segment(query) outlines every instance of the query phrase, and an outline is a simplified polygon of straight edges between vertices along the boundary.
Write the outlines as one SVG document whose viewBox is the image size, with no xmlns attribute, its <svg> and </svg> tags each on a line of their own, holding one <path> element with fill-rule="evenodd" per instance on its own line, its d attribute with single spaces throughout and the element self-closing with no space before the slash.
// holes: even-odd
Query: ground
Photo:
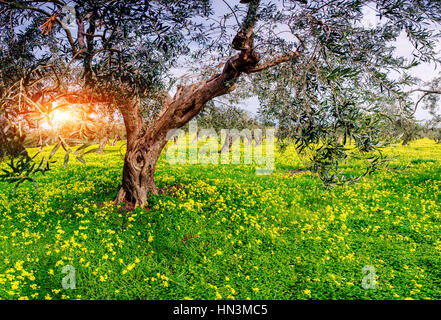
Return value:
<svg viewBox="0 0 441 320">
<path fill-rule="evenodd" d="M 73 160 L 62 170 L 63 154 L 59 152 L 54 170 L 39 178 L 39 193 L 31 183 L 23 185 L 13 197 L 13 186 L 0 185 L 0 298 L 5 299 L 409 299 L 441 299 L 441 204 L 440 199 L 441 177 L 441 146 L 427 139 L 413 142 L 408 146 L 391 146 L 386 152 L 397 160 L 391 163 L 395 171 L 383 171 L 357 184 L 324 189 L 317 177 L 307 172 L 290 175 L 290 170 L 303 167 L 292 149 L 276 153 L 276 169 L 271 176 L 256 176 L 252 165 L 169 165 L 162 154 L 155 176 L 159 187 L 178 185 L 182 186 L 174 195 L 160 195 L 151 199 L 148 210 L 139 208 L 130 213 L 114 207 L 111 202 L 118 190 L 122 168 L 121 143 L 114 147 L 107 147 L 105 155 L 86 155 L 87 166 Z M 63 278 L 72 273 L 61 272 L 66 264 L 75 267 L 76 289 L 62 289 Z M 374 269 L 376 280 L 376 288 L 363 289 L 363 280 L 373 276 Z M 358 170 L 356 164 L 348 170 Z"/>
</svg>

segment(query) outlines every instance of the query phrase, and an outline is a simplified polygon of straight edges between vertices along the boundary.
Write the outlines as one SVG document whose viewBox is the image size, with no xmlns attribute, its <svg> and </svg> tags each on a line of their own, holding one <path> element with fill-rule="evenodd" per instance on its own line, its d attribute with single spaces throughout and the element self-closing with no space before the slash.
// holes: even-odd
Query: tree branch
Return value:
<svg viewBox="0 0 441 320">
<path fill-rule="evenodd" d="M 441 94 L 441 89 L 423 89 L 417 88 L 419 89 L 415 89 L 408 92 L 410 93 L 419 92 L 422 92 L 428 94 Z"/>
<path fill-rule="evenodd" d="M 0 4 L 1 3 L 8 5 L 13 9 L 26 9 L 38 12 L 47 16 L 47 17 L 51 17 L 53 15 L 41 9 L 40 8 L 26 5 L 15 2 L 6 1 L 4 0 L 0 0 Z M 57 18 L 55 20 L 62 28 L 65 32 L 69 43 L 72 49 L 74 56 L 76 53 L 76 47 L 71 33 L 69 29 L 65 27 L 61 21 Z M 53 2 L 56 3 L 65 5 L 62 2 L 58 1 L 57 2 Z"/>
<path fill-rule="evenodd" d="M 299 57 L 300 53 L 297 51 L 279 56 L 258 66 L 260 59 L 260 55 L 254 50 L 253 43 L 253 29 L 257 20 L 257 13 L 260 0 L 254 0 L 250 2 L 245 20 L 241 28 L 236 35 L 232 43 L 233 48 L 241 52 L 229 58 L 224 67 L 221 73 L 216 74 L 207 80 L 204 80 L 192 85 L 179 87 L 173 98 L 166 100 L 163 109 L 152 130 L 148 130 L 144 137 L 144 143 L 147 143 L 154 138 L 165 141 L 166 135 L 169 130 L 181 127 L 191 120 L 192 118 L 200 112 L 207 102 L 216 97 L 229 93 L 235 89 L 235 84 L 242 73 L 246 73 L 257 72 L 290 60 Z"/>
<path fill-rule="evenodd" d="M 296 59 L 301 56 L 299 51 L 294 51 L 289 53 L 280 55 L 281 56 L 276 57 L 258 65 L 252 68 L 245 70 L 245 73 L 249 74 L 261 71 L 265 69 L 273 67 L 282 63 L 287 62 L 291 60 Z"/>
<path fill-rule="evenodd" d="M 430 94 L 441 94 L 441 89 L 422 89 L 418 88 L 418 89 L 411 90 L 409 93 L 419 92 L 423 92 L 423 94 L 417 101 L 414 108 L 414 111 L 415 113 L 419 104 L 424 98 L 425 97 Z"/>
</svg>

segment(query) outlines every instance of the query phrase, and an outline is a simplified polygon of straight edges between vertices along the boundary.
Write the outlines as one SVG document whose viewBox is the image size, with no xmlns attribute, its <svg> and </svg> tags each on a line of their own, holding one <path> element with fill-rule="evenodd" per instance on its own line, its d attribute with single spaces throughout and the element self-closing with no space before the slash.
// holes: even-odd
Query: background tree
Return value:
<svg viewBox="0 0 441 320">
<path fill-rule="evenodd" d="M 241 131 L 245 129 L 249 129 L 249 135 L 240 140 L 246 143 L 251 144 L 253 140 L 259 145 L 262 141 L 261 137 L 254 137 L 253 130 L 258 128 L 262 129 L 264 128 L 255 117 L 237 106 L 225 104 L 216 105 L 215 103 L 209 103 L 205 108 L 197 117 L 199 127 L 206 128 L 213 128 L 219 136 L 222 129 L 234 129 Z M 228 132 L 224 143 L 221 147 L 220 153 L 228 153 L 232 145 L 239 136 Z"/>
<path fill-rule="evenodd" d="M 423 137 L 427 137 L 435 140 L 435 142 L 440 143 L 441 141 L 441 132 L 440 128 L 441 120 L 440 106 L 439 104 L 441 93 L 441 77 L 438 76 L 423 84 L 423 88 L 419 88 L 413 89 L 408 92 L 409 96 L 417 94 L 415 104 L 412 110 L 408 113 L 406 118 L 401 117 L 394 122 L 393 128 L 401 134 L 404 146 L 411 140 Z M 415 120 L 414 115 L 418 108 L 421 108 L 428 111 L 430 118 L 426 120 L 421 124 Z M 421 81 L 417 81 L 418 85 Z"/>
<path fill-rule="evenodd" d="M 402 145 L 406 145 L 410 142 L 417 139 L 424 137 L 426 135 L 426 131 L 424 126 L 416 121 L 416 119 L 412 117 L 402 117 L 397 119 L 393 124 L 392 129 L 394 132 L 394 136 L 398 135 L 402 141 Z"/>
<path fill-rule="evenodd" d="M 439 107 L 440 107 L 439 103 L 441 95 L 441 75 L 424 84 L 424 89 L 420 88 L 412 90 L 410 93 L 420 93 L 420 96 L 417 101 L 415 105 L 414 110 L 416 110 L 421 102 L 423 103 L 423 108 L 429 111 L 430 115 L 434 117 L 439 116 L 440 112 Z"/>
<path fill-rule="evenodd" d="M 429 138 L 434 140 L 436 143 L 440 144 L 441 142 L 441 120 L 439 117 L 435 117 L 425 123 L 425 136 Z"/>
<path fill-rule="evenodd" d="M 406 71 L 420 61 L 437 61 L 435 46 L 440 34 L 433 28 L 441 19 L 441 8 L 436 2 L 402 0 L 372 1 L 368 3 L 382 19 L 376 27 L 366 27 L 362 22 L 365 3 L 361 1 L 266 1 L 252 0 L 225 6 L 232 10 L 220 17 L 212 7 L 227 3 L 216 1 L 96 1 L 78 0 L 64 2 L 60 0 L 46 1 L 0 0 L 0 26 L 1 46 L 9 57 L 19 54 L 20 60 L 11 59 L 2 64 L 1 110 L 19 109 L 23 117 L 56 101 L 80 105 L 89 104 L 94 108 L 112 106 L 118 109 L 124 120 L 127 134 L 127 150 L 124 161 L 122 186 L 115 200 L 131 206 L 144 205 L 149 195 L 157 193 L 154 177 L 156 162 L 166 143 L 167 132 L 185 125 L 200 112 L 209 101 L 232 92 L 239 86 L 257 94 L 261 103 L 260 113 L 279 125 L 278 138 L 295 142 L 299 152 L 313 151 L 313 166 L 325 182 L 332 182 L 336 175 L 329 172 L 342 160 L 352 156 L 366 158 L 367 172 L 371 172 L 378 162 L 378 155 L 372 155 L 379 145 L 377 123 L 381 117 L 375 99 L 385 95 L 394 95 L 403 110 L 410 107 L 402 88 L 412 82 Z M 394 42 L 403 32 L 415 48 L 413 62 L 394 56 Z M 190 81 L 175 82 L 171 72 L 177 67 L 192 69 L 187 66 L 197 66 L 197 72 Z M 66 4 L 75 7 L 75 31 L 64 24 L 63 8 Z M 72 81 L 68 71 L 75 66 L 82 68 L 81 82 Z M 3 69 L 12 67 L 20 71 L 12 77 Z M 345 148 L 347 138 L 354 140 L 355 148 Z M 67 68 L 59 69 L 57 59 L 63 59 Z M 392 71 L 400 75 L 396 81 L 387 76 Z M 11 119 L 11 112 L 6 111 L 6 118 Z M 22 118 L 13 118 L 16 125 Z"/>
</svg>

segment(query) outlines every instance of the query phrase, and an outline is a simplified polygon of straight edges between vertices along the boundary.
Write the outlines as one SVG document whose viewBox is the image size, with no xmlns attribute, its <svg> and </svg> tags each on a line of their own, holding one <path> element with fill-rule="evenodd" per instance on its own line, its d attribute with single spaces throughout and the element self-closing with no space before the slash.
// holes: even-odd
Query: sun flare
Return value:
<svg viewBox="0 0 441 320">
<path fill-rule="evenodd" d="M 64 110 L 56 110 L 52 112 L 50 118 L 52 123 L 58 125 L 62 125 L 66 123 L 66 122 L 70 122 L 78 120 L 78 118 L 72 112 Z"/>
</svg>

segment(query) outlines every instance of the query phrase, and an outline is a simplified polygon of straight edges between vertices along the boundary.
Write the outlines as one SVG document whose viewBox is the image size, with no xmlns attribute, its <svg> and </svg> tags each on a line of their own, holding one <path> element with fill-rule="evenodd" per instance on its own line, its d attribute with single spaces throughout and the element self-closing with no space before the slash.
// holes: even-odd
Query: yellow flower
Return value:
<svg viewBox="0 0 441 320">
<path fill-rule="evenodd" d="M 309 296 L 310 298 L 311 296 L 311 290 L 307 289 L 306 288 L 303 292 L 304 294 Z"/>
</svg>

